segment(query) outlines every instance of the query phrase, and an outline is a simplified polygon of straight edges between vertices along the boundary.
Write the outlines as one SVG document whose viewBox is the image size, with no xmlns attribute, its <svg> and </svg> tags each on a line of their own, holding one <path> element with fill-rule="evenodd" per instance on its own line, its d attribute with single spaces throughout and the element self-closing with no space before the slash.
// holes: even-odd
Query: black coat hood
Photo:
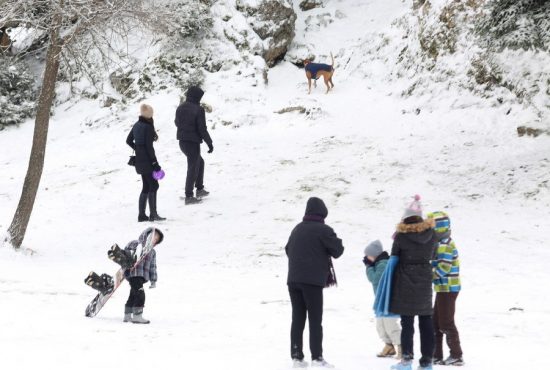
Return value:
<svg viewBox="0 0 550 370">
<path fill-rule="evenodd" d="M 328 210 L 323 201 L 319 198 L 315 197 L 312 197 L 308 200 L 306 208 L 305 215 L 314 215 L 319 216 L 325 219 L 328 215 Z"/>
<path fill-rule="evenodd" d="M 196 86 L 191 86 L 188 90 L 186 94 L 186 100 L 198 104 L 202 98 L 204 94 L 204 91 L 200 88 Z"/>
</svg>

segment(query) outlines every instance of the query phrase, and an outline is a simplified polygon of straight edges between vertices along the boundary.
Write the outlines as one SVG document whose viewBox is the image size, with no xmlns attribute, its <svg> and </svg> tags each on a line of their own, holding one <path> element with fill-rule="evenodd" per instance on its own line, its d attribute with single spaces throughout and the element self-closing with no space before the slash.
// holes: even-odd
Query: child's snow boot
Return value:
<svg viewBox="0 0 550 370">
<path fill-rule="evenodd" d="M 133 309 L 132 307 L 126 307 L 125 305 L 125 309 L 123 322 L 130 322 L 132 321 L 132 317 Z"/>
<path fill-rule="evenodd" d="M 387 357 L 394 356 L 396 353 L 394 346 L 390 343 L 386 343 L 384 347 L 381 352 L 377 354 L 377 357 L 383 358 L 381 357 Z"/>
<path fill-rule="evenodd" d="M 329 363 L 321 357 L 320 358 L 312 360 L 311 366 L 314 367 L 332 368 L 336 367 L 335 366 Z"/>
<path fill-rule="evenodd" d="M 456 358 L 450 356 L 441 364 L 445 365 L 458 366 L 463 366 L 464 364 L 463 358 L 462 357 Z"/>
<path fill-rule="evenodd" d="M 143 309 L 143 307 L 134 307 L 133 310 L 133 316 L 131 320 L 132 323 L 141 324 L 148 324 L 151 322 L 142 317 Z"/>
<path fill-rule="evenodd" d="M 407 359 L 402 359 L 400 362 L 394 365 L 392 365 L 390 369 L 393 370 L 412 370 L 412 361 Z"/>
</svg>

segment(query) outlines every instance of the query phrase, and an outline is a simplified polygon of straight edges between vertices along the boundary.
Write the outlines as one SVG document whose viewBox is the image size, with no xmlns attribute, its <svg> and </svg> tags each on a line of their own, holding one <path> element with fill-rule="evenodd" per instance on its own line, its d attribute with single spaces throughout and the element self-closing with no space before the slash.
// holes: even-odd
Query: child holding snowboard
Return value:
<svg viewBox="0 0 550 370">
<path fill-rule="evenodd" d="M 143 286 L 146 282 L 150 281 L 150 288 L 155 288 L 157 279 L 156 252 L 153 248 L 142 260 L 138 265 L 125 271 L 125 278 L 129 281 L 131 289 L 125 308 L 124 322 L 130 322 L 140 324 L 148 324 L 151 322 L 142 317 L 143 310 L 145 302 L 145 294 Z M 154 230 L 155 234 L 153 237 L 153 245 L 157 245 L 161 243 L 163 239 L 163 234 L 160 230 L 153 228 L 148 228 L 141 233 L 138 239 L 129 242 L 125 248 L 125 251 L 129 251 L 135 254 L 137 248 L 140 244 L 143 248 L 149 235 Z"/>
<path fill-rule="evenodd" d="M 376 316 L 376 326 L 379 337 L 386 344 L 381 352 L 377 354 L 377 357 L 390 357 L 397 354 L 397 358 L 401 359 L 401 328 L 398 316 L 387 316 L 389 317 Z M 372 242 L 365 248 L 363 261 L 366 267 L 366 271 L 367 277 L 373 286 L 375 295 L 381 278 L 388 263 L 389 257 L 388 253 L 383 250 L 382 243 L 378 240 Z"/>
</svg>

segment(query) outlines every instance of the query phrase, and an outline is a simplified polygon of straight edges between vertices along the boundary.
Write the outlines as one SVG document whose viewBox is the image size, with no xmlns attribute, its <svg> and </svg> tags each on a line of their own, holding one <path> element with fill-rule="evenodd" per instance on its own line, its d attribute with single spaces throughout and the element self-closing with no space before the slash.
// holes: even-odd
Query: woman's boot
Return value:
<svg viewBox="0 0 550 370">
<path fill-rule="evenodd" d="M 152 192 L 148 193 L 149 204 L 150 214 L 149 221 L 163 221 L 167 219 L 158 215 L 157 210 L 157 192 Z"/>
<path fill-rule="evenodd" d="M 148 195 L 147 193 L 140 193 L 139 202 L 139 209 L 138 222 L 142 222 L 150 220 L 149 219 L 145 212 Z"/>
</svg>

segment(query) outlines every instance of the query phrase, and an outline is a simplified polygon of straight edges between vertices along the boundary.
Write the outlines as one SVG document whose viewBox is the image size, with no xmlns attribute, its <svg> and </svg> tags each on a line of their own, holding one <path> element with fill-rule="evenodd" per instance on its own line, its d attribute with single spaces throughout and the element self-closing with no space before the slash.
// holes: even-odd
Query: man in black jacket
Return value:
<svg viewBox="0 0 550 370">
<path fill-rule="evenodd" d="M 313 197 L 308 200 L 305 215 L 302 222 L 295 227 L 291 234 L 285 249 L 288 259 L 288 276 L 287 281 L 292 307 L 291 346 L 291 356 L 295 367 L 306 367 L 307 363 L 304 360 L 302 337 L 307 315 L 309 319 L 310 347 L 312 358 L 312 365 L 323 367 L 333 367 L 322 358 L 322 342 L 323 332 L 322 325 L 323 303 L 323 289 L 327 284 L 331 262 L 330 257 L 338 258 L 343 254 L 344 248 L 341 241 L 330 226 L 323 224 L 329 212 L 321 199 Z"/>
<path fill-rule="evenodd" d="M 185 204 L 192 204 L 199 203 L 201 198 L 210 194 L 204 188 L 203 180 L 204 178 L 204 161 L 200 154 L 200 145 L 204 140 L 209 148 L 208 153 L 213 153 L 213 143 L 207 129 L 204 109 L 200 105 L 200 100 L 204 94 L 203 90 L 195 86 L 191 86 L 186 93 L 186 101 L 178 107 L 176 112 L 175 123 L 177 127 L 177 137 L 181 151 L 186 155 L 188 164 L 185 191 Z M 193 188 L 197 189 L 195 198 L 193 195 Z"/>
</svg>

